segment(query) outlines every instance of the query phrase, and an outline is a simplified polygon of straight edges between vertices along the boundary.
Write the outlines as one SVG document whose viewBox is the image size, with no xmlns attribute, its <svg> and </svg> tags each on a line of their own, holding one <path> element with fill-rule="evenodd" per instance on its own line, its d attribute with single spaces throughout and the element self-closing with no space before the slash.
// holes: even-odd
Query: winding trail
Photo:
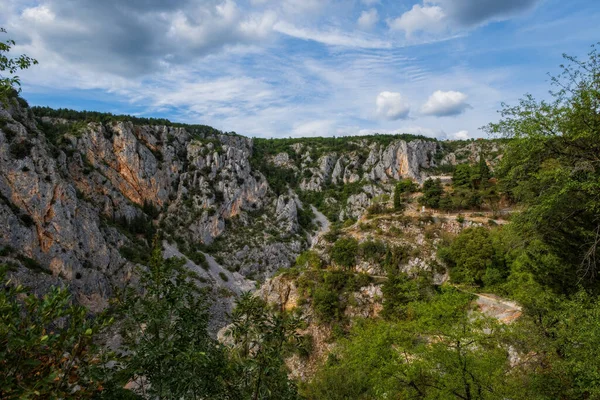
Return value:
<svg viewBox="0 0 600 400">
<path fill-rule="evenodd" d="M 451 284 L 451 286 L 460 291 L 472 295 L 477 296 L 475 302 L 479 308 L 479 311 L 488 316 L 496 319 L 505 324 L 509 324 L 518 319 L 522 314 L 522 307 L 515 302 L 505 299 L 493 294 L 481 293 L 475 293 L 461 288 L 456 285 Z"/>
<path fill-rule="evenodd" d="M 313 221 L 317 223 L 319 227 L 317 231 L 311 238 L 311 249 L 317 244 L 320 237 L 329 232 L 331 223 L 323 213 L 322 213 L 312 205 L 310 206 L 315 215 L 315 219 Z"/>
<path fill-rule="evenodd" d="M 509 324 L 519 318 L 522 314 L 522 308 L 517 303 L 504 299 L 492 294 L 484 294 L 474 293 L 477 297 L 476 303 L 482 313 L 496 319 L 505 324 Z"/>
</svg>

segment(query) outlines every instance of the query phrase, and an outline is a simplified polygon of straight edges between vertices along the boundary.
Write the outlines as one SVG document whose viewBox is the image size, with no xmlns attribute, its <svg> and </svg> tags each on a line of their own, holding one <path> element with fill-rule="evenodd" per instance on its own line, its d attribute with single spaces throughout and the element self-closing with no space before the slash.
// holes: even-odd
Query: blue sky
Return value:
<svg viewBox="0 0 600 400">
<path fill-rule="evenodd" d="M 594 42 L 600 41 L 600 1 L 591 0 L 125 0 L 0 0 L 0 23 L 18 43 L 15 52 L 26 53 L 38 59 L 39 65 L 22 73 L 23 95 L 31 104 L 170 118 L 174 121 L 204 124 L 250 136 L 279 137 L 351 135 L 374 133 L 417 133 L 440 138 L 464 138 L 485 136 L 478 128 L 497 119 L 501 102 L 514 103 L 527 92 L 539 98 L 548 98 L 549 74 L 557 74 L 562 53 L 584 57 Z"/>
</svg>

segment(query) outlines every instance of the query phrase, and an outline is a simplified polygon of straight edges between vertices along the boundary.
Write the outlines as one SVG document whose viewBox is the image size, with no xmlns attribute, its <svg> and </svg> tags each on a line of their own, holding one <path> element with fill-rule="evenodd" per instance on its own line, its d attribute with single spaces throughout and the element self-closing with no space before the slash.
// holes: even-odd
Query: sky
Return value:
<svg viewBox="0 0 600 400">
<path fill-rule="evenodd" d="M 558 73 L 563 53 L 584 58 L 594 43 L 600 41 L 600 0 L 0 0 L 0 26 L 9 31 L 0 40 L 13 39 L 18 43 L 11 52 L 28 54 L 38 60 L 40 64 L 20 73 L 24 97 L 29 104 L 165 118 L 174 121 L 210 125 L 218 129 L 256 137 L 299 137 L 355 135 L 377 133 L 410 133 L 446 139 L 486 137 L 481 127 L 496 120 L 502 103 L 514 104 L 528 92 L 541 100 L 549 97 L 550 76 Z"/>
</svg>

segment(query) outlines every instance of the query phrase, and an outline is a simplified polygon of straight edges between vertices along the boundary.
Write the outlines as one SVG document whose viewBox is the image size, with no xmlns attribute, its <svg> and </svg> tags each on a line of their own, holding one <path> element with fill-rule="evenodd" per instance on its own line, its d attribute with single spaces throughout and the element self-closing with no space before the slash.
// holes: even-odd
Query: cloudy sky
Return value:
<svg viewBox="0 0 600 400">
<path fill-rule="evenodd" d="M 31 104 L 170 118 L 174 121 L 208 124 L 220 129 L 257 137 L 323 136 L 397 132 L 416 133 L 443 138 L 483 137 L 479 127 L 496 119 L 501 102 L 513 103 L 527 92 L 539 98 L 548 97 L 548 73 L 556 74 L 563 52 L 583 57 L 600 37 L 600 1 L 596 0 L 0 0 L 0 24 L 18 44 L 15 52 L 26 53 L 38 59 L 41 64 L 21 74 L 24 96 Z"/>
</svg>

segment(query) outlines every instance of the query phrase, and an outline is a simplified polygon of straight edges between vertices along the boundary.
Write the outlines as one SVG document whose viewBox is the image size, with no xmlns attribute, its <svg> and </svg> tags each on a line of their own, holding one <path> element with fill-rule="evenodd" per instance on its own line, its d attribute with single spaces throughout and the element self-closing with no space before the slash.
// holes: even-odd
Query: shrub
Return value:
<svg viewBox="0 0 600 400">
<path fill-rule="evenodd" d="M 319 256 L 315 251 L 308 250 L 299 255 L 296 260 L 296 265 L 299 267 L 316 269 L 322 267 L 322 261 Z"/>
<path fill-rule="evenodd" d="M 331 257 L 334 262 L 342 267 L 349 268 L 355 265 L 356 259 L 358 252 L 358 243 L 356 239 L 352 238 L 343 238 L 334 243 L 331 249 Z"/>
<path fill-rule="evenodd" d="M 385 255 L 387 251 L 386 245 L 380 241 L 374 241 L 370 240 L 364 242 L 359 245 L 359 253 L 362 260 L 370 261 L 379 264 Z"/>
<path fill-rule="evenodd" d="M 313 293 L 313 308 L 319 319 L 324 322 L 330 322 L 337 319 L 340 315 L 340 309 L 341 307 L 339 297 L 336 292 L 323 287 L 317 287 Z"/>
</svg>

